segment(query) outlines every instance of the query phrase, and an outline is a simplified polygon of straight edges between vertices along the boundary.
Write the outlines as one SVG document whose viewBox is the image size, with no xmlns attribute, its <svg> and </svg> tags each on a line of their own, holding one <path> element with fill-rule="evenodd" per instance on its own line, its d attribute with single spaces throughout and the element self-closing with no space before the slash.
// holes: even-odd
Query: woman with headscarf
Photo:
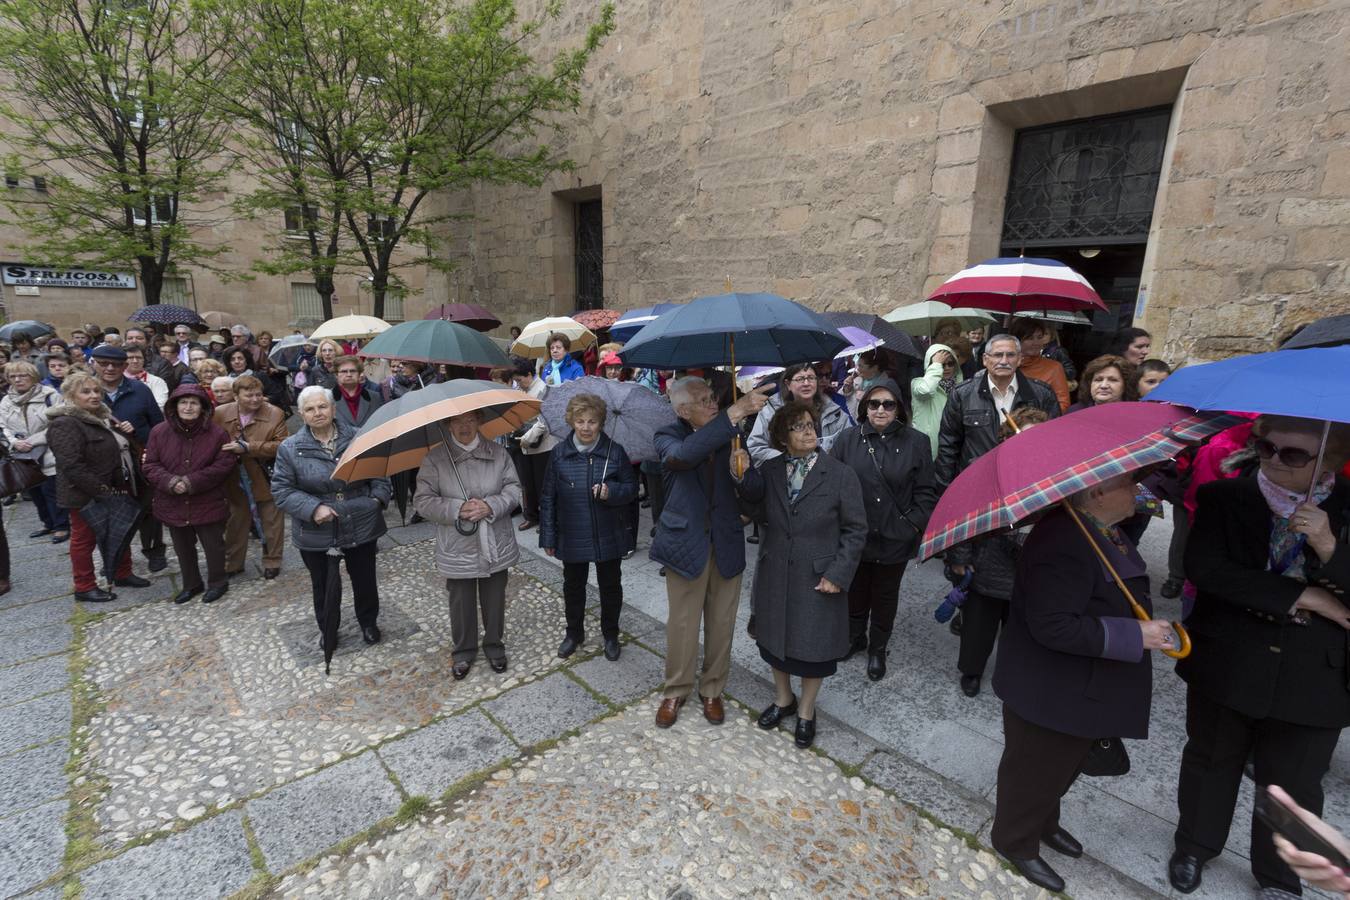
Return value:
<svg viewBox="0 0 1350 900">
<path fill-rule="evenodd" d="M 49 386 L 37 383 L 37 369 L 28 361 L 13 361 L 3 366 L 8 389 L 0 403 L 0 426 L 10 457 L 30 461 L 40 466 L 45 477 L 41 483 L 25 491 L 24 496 L 33 502 L 43 527 L 29 535 L 30 539 L 52 535 L 52 543 L 62 543 L 70 538 L 69 514 L 56 502 L 56 459 L 47 445 L 48 409 L 61 403 L 59 393 Z"/>
<path fill-rule="evenodd" d="M 913 427 L 929 438 L 932 459 L 936 459 L 938 451 L 940 427 L 948 396 L 965 379 L 953 349 L 944 344 L 934 343 L 927 349 L 924 359 L 925 375 L 911 379 L 911 395 L 913 407 Z"/>
</svg>

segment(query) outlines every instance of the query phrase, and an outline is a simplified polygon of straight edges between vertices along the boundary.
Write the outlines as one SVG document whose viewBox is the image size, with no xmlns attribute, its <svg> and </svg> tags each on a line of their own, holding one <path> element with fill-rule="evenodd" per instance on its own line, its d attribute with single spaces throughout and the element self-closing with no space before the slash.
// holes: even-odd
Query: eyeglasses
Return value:
<svg viewBox="0 0 1350 900">
<path fill-rule="evenodd" d="M 866 406 L 870 410 L 876 410 L 883 409 L 887 411 L 893 411 L 897 409 L 898 405 L 897 401 L 893 400 L 889 400 L 869 399 Z"/>
<path fill-rule="evenodd" d="M 1280 447 L 1265 439 L 1257 439 L 1253 446 L 1259 456 L 1262 460 L 1268 460 L 1277 457 L 1282 464 L 1290 468 L 1303 468 L 1313 461 L 1313 455 L 1306 450 L 1296 447 Z"/>
<path fill-rule="evenodd" d="M 813 421 L 801 421 L 788 426 L 788 430 L 793 433 L 816 432 L 816 427 Z"/>
<path fill-rule="evenodd" d="M 689 401 L 690 405 L 709 407 L 717 407 L 717 401 L 713 395 L 708 395 L 698 399 L 692 399 Z"/>
<path fill-rule="evenodd" d="M 94 359 L 93 363 L 95 366 L 111 368 L 120 367 L 125 365 L 124 361 L 108 359 Z"/>
<path fill-rule="evenodd" d="M 806 384 L 818 382 L 816 375 L 812 374 L 799 374 L 791 379 L 789 383 L 796 384 Z"/>
</svg>

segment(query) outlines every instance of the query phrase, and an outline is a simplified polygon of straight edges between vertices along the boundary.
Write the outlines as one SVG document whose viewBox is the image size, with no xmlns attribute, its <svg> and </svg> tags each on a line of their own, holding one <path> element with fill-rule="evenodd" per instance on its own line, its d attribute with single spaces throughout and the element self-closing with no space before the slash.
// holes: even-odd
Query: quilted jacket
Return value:
<svg viewBox="0 0 1350 900">
<path fill-rule="evenodd" d="M 637 485 L 635 471 L 623 446 L 602 433 L 594 448 L 586 454 L 578 450 L 571 435 L 557 444 L 551 454 L 540 496 L 540 547 L 555 550 L 557 557 L 565 562 L 602 561 L 617 559 L 635 548 L 636 537 L 631 528 L 625 508 L 636 499 Z M 607 500 L 596 500 L 591 489 L 603 482 L 609 488 Z"/>
<path fill-rule="evenodd" d="M 723 412 L 696 432 L 684 419 L 659 430 L 655 437 L 656 450 L 661 459 L 665 501 L 649 556 L 688 580 L 699 576 L 706 567 L 710 553 L 714 554 L 718 571 L 724 578 L 733 578 L 745 569 L 745 540 L 734 483 L 730 471 L 731 440 L 739 431 Z"/>
</svg>

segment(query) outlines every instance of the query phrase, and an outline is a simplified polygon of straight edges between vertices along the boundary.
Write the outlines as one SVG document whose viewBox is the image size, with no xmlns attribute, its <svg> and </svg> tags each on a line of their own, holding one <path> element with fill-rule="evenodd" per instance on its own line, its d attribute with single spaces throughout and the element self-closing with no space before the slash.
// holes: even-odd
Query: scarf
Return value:
<svg viewBox="0 0 1350 900">
<path fill-rule="evenodd" d="M 1305 500 L 1304 493 L 1290 491 L 1273 483 L 1264 473 L 1258 471 L 1257 482 L 1263 496 L 1272 514 L 1272 525 L 1269 550 L 1268 567 L 1271 572 L 1303 582 L 1305 578 L 1303 550 L 1306 544 L 1306 535 L 1295 533 L 1290 530 L 1290 519 L 1294 512 Z M 1331 493 L 1335 482 L 1335 473 L 1325 473 L 1313 491 L 1309 501 L 1318 506 L 1327 499 Z"/>
<path fill-rule="evenodd" d="M 950 395 L 955 388 L 957 383 L 955 377 L 945 377 L 940 379 L 938 385 L 941 391 L 946 395 Z"/>
<path fill-rule="evenodd" d="M 805 479 L 813 467 L 818 457 L 818 451 L 814 450 L 806 456 L 802 457 L 786 456 L 787 464 L 787 489 L 789 505 L 794 504 L 801 492 Z"/>
<path fill-rule="evenodd" d="M 19 393 L 12 385 L 8 389 L 8 396 L 12 404 L 16 406 L 21 407 L 31 401 L 39 389 L 39 384 L 36 383 L 25 392 Z"/>
<path fill-rule="evenodd" d="M 479 446 L 480 440 L 479 436 L 476 434 L 469 444 L 464 444 L 460 442 L 452 436 L 451 440 L 455 447 L 459 448 L 462 451 L 471 452 Z"/>
</svg>

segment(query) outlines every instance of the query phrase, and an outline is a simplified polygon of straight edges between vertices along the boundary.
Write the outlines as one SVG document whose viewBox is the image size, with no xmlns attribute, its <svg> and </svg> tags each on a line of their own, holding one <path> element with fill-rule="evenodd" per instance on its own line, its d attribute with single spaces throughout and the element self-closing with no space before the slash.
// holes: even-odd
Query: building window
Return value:
<svg viewBox="0 0 1350 900">
<path fill-rule="evenodd" d="M 318 231 L 318 210 L 316 206 L 308 204 L 304 206 L 289 207 L 284 212 L 284 227 L 289 236 L 305 236 L 310 230 Z"/>
<path fill-rule="evenodd" d="M 575 214 L 576 308 L 580 310 L 604 307 L 603 273 L 603 232 L 602 199 L 595 199 L 575 203 Z"/>
<path fill-rule="evenodd" d="M 294 155 L 309 154 L 314 151 L 315 143 L 311 134 L 297 121 L 287 118 L 279 118 L 277 126 L 278 144 L 283 153 Z"/>
<path fill-rule="evenodd" d="M 322 323 L 324 319 L 322 300 L 313 283 L 292 283 L 291 288 L 294 325 L 306 330 Z"/>
<path fill-rule="evenodd" d="M 150 224 L 157 225 L 167 223 L 173 220 L 175 209 L 175 201 L 171 196 L 163 195 L 156 195 L 153 199 L 150 211 L 151 215 Z M 143 216 L 144 209 L 140 207 L 133 207 L 132 213 L 134 225 L 145 226 L 147 223 Z"/>
<path fill-rule="evenodd" d="M 5 178 L 5 185 L 7 188 L 14 189 L 19 187 L 21 183 L 21 180 L 20 176 L 6 173 Z"/>
<path fill-rule="evenodd" d="M 386 242 L 393 240 L 396 230 L 393 217 L 385 215 L 368 216 L 367 223 L 367 232 L 371 239 Z"/>
<path fill-rule="evenodd" d="M 165 276 L 162 281 L 160 296 L 160 303 L 184 306 L 191 306 L 191 296 L 189 292 L 186 278 Z"/>
<path fill-rule="evenodd" d="M 42 176 L 34 176 L 32 180 L 34 190 L 41 193 L 47 193 L 48 191 L 46 179 Z"/>
</svg>

